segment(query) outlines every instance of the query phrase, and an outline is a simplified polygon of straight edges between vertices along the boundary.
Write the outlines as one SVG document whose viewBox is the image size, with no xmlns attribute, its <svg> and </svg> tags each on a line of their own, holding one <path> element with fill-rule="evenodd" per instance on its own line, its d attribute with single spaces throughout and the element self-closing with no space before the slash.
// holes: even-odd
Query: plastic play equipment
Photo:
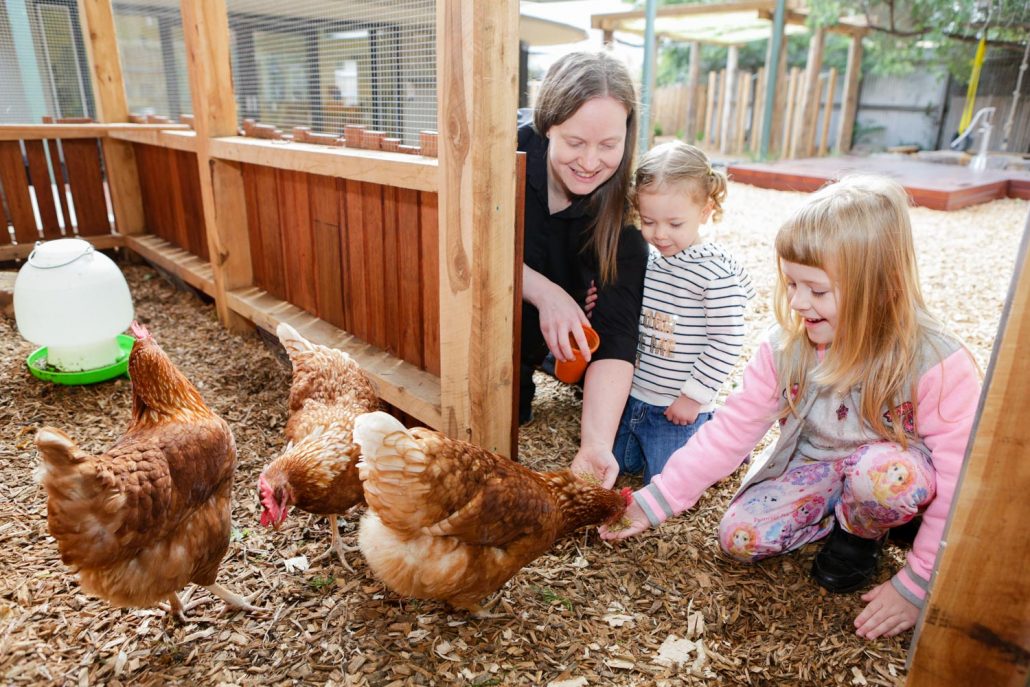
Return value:
<svg viewBox="0 0 1030 687">
<path fill-rule="evenodd" d="M 971 122 L 957 138 L 951 142 L 950 147 L 955 150 L 964 150 L 966 141 L 979 123 L 979 149 L 969 166 L 972 171 L 981 171 L 986 169 L 988 151 L 993 125 L 993 118 L 996 107 L 986 107 L 978 110 Z"/>
</svg>

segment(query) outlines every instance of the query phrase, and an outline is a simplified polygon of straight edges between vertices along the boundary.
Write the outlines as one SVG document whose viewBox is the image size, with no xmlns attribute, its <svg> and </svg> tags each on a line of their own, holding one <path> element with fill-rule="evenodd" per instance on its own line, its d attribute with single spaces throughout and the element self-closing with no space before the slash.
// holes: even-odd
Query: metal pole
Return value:
<svg viewBox="0 0 1030 687">
<path fill-rule="evenodd" d="M 655 42 L 655 29 L 657 0 L 647 0 L 646 9 L 645 50 L 641 91 L 641 103 L 638 133 L 638 155 L 641 155 L 648 150 L 652 132 L 651 113 L 651 108 L 653 96 L 654 67 L 656 47 Z"/>
<path fill-rule="evenodd" d="M 777 85 L 778 69 L 778 64 L 780 57 L 780 47 L 783 39 L 785 11 L 785 0 L 777 0 L 773 23 L 773 33 L 771 38 L 772 44 L 769 52 L 772 57 L 772 63 L 766 65 L 767 83 L 762 123 L 762 131 L 759 155 L 762 160 L 767 159 L 769 146 Z"/>
</svg>

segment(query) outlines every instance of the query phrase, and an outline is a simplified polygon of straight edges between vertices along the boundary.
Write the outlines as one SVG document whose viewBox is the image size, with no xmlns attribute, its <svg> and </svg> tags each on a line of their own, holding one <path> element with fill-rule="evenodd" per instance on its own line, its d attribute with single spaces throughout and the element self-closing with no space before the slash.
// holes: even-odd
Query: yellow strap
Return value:
<svg viewBox="0 0 1030 687">
<path fill-rule="evenodd" d="M 986 30 L 979 42 L 974 61 L 966 98 L 965 105 L 958 129 L 959 134 L 964 132 L 968 127 L 972 119 L 979 77 L 984 59 L 986 48 Z"/>
</svg>

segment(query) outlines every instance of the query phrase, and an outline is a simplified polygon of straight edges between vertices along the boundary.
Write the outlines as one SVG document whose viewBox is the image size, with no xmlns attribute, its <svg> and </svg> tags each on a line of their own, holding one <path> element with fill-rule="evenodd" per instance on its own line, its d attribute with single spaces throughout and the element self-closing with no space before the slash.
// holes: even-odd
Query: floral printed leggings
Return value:
<svg viewBox="0 0 1030 687">
<path fill-rule="evenodd" d="M 878 538 L 888 530 L 910 520 L 935 497 L 935 472 L 927 456 L 917 449 L 903 450 L 897 443 L 881 442 L 861 446 L 855 453 L 837 461 L 816 461 L 795 457 L 781 477 L 758 483 L 744 491 L 733 501 L 720 522 L 719 535 L 722 549 L 733 558 L 744 561 L 754 561 L 790 551 L 826 536 L 832 529 L 835 517 L 850 533 L 870 539 Z"/>
</svg>

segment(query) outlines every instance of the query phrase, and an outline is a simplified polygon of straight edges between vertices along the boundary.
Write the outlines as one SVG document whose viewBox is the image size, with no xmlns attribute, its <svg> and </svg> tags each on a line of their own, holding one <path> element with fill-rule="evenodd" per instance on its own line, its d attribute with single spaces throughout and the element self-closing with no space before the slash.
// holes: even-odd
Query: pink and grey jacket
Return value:
<svg viewBox="0 0 1030 687">
<path fill-rule="evenodd" d="M 922 344 L 916 364 L 915 437 L 911 443 L 925 452 L 930 458 L 936 474 L 936 495 L 923 513 L 923 521 L 904 568 L 891 579 L 896 590 L 916 606 L 922 607 L 939 549 L 976 412 L 980 389 L 980 372 L 967 350 L 953 337 L 932 332 Z M 653 526 L 693 506 L 707 488 L 733 473 L 770 429 L 786 402 L 776 374 L 780 329 L 776 327 L 745 366 L 743 384 L 685 446 L 673 453 L 661 474 L 655 476 L 651 483 L 633 495 Z M 800 416 L 788 415 L 782 425 L 779 438 L 773 450 L 762 453 L 764 460 L 751 466 L 737 494 L 755 483 L 782 475 L 803 437 L 804 421 L 821 395 L 819 386 L 810 384 L 805 396 L 797 401 Z M 869 429 L 870 442 L 882 440 Z"/>
</svg>

